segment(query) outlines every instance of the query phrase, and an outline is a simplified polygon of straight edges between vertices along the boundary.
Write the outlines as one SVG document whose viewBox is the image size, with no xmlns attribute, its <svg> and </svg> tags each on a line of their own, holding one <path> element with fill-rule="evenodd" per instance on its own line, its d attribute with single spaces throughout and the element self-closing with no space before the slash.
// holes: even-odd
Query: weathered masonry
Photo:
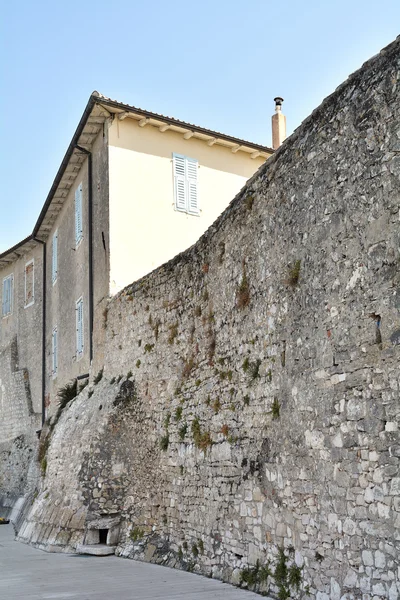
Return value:
<svg viewBox="0 0 400 600">
<path fill-rule="evenodd" d="M 2 286 L 1 322 L 0 333 L 0 513 L 7 514 L 18 498 L 34 488 L 36 471 L 35 464 L 32 460 L 36 454 L 37 438 L 35 431 L 41 428 L 42 404 L 41 400 L 42 380 L 42 288 L 41 284 L 43 264 L 43 250 L 41 244 L 30 238 L 28 238 L 9 251 L 7 257 L 0 257 L 0 282 Z"/>
<path fill-rule="evenodd" d="M 37 498 L 19 534 L 19 539 L 49 550 L 73 552 L 78 544 L 100 541 L 115 545 L 119 555 L 198 571 L 281 598 L 307 596 L 321 600 L 396 600 L 400 591 L 400 441 L 399 436 L 400 332 L 400 38 L 357 71 L 318 108 L 259 171 L 196 245 L 111 299 L 94 335 L 105 337 L 104 370 L 93 373 L 88 386 L 65 407 L 42 446 L 43 481 Z"/>
<path fill-rule="evenodd" d="M 226 207 L 231 199 L 272 152 L 270 148 L 114 101 L 94 92 L 90 97 L 31 235 L 9 250 L 0 254 L 0 288 L 1 304 L 0 327 L 0 449 L 2 460 L 0 467 L 0 512 L 8 513 L 17 498 L 25 497 L 31 487 L 27 479 L 29 459 L 35 452 L 36 433 L 49 415 L 57 409 L 57 392 L 72 379 L 78 379 L 81 385 L 87 382 L 89 370 L 104 363 L 103 338 L 98 335 L 94 346 L 93 333 L 96 323 L 102 332 L 108 298 L 130 282 L 142 276 L 194 243 Z"/>
</svg>

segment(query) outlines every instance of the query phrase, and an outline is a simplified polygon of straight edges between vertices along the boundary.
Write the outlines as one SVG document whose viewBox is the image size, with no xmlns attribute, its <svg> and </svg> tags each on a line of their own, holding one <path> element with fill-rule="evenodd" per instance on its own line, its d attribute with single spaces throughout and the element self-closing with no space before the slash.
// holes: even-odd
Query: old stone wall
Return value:
<svg viewBox="0 0 400 600">
<path fill-rule="evenodd" d="M 308 596 L 320 600 L 398 598 L 400 590 L 399 360 L 400 356 L 400 43 L 399 39 L 363 67 L 328 98 L 260 170 L 195 246 L 113 298 L 96 334 L 106 337 L 104 369 L 63 412 L 51 435 L 42 490 L 20 532 L 20 538 L 47 550 L 72 551 L 78 543 L 93 540 L 93 529 L 109 528 L 120 555 L 203 572 L 281 598 Z"/>
<path fill-rule="evenodd" d="M 18 498 L 33 490 L 36 485 L 36 479 L 33 472 L 37 473 L 35 462 L 37 447 L 37 437 L 34 432 L 40 425 L 40 421 L 33 411 L 28 369 L 19 368 L 19 360 L 17 338 L 15 338 L 9 346 L 4 348 L 0 352 L 0 493 L 0 516 L 7 516 Z"/>
</svg>

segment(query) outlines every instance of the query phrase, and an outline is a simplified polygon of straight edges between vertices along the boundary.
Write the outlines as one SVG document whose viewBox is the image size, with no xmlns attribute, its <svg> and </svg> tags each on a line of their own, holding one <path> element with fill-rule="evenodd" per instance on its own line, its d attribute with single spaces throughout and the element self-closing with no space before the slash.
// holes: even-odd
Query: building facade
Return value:
<svg viewBox="0 0 400 600">
<path fill-rule="evenodd" d="M 3 311 L 12 310 L 1 319 L 1 347 L 16 334 L 23 363 L 32 375 L 32 395 L 36 409 L 44 415 L 46 407 L 54 404 L 58 390 L 72 379 L 87 377 L 91 367 L 100 368 L 102 364 L 102 326 L 106 317 L 106 300 L 131 282 L 145 275 L 196 242 L 272 152 L 269 148 L 108 99 L 95 92 L 91 96 L 60 167 L 29 241 L 26 254 L 15 262 L 14 284 L 10 278 L 12 266 L 8 262 L 13 255 L 11 251 L 0 256 L 4 264 L 2 280 Z M 35 292 L 31 313 L 36 315 L 35 328 L 25 325 L 30 313 L 25 303 L 29 297 L 30 285 Z M 93 341 L 96 328 L 96 349 Z M 23 297 L 25 287 L 28 297 Z"/>
</svg>

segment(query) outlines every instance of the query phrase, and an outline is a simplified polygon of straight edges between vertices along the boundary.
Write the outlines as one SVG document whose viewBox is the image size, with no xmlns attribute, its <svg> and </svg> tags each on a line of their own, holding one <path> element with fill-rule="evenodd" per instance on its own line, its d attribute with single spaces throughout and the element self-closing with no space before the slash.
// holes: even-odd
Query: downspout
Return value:
<svg viewBox="0 0 400 600">
<path fill-rule="evenodd" d="M 76 144 L 74 148 L 88 156 L 88 218 L 89 240 L 88 254 L 89 256 L 89 340 L 90 360 L 90 364 L 92 363 L 93 355 L 93 334 L 94 312 L 93 285 L 93 205 L 93 201 L 92 190 L 93 186 L 92 177 L 92 153 L 84 148 Z"/>
<path fill-rule="evenodd" d="M 45 421 L 45 412 L 46 408 L 45 401 L 45 389 L 46 383 L 45 379 L 46 371 L 46 352 L 45 354 L 46 346 L 46 242 L 45 242 L 35 237 L 33 239 L 38 243 L 42 244 L 43 248 L 43 255 L 42 268 L 43 272 L 42 281 L 42 420 L 41 424 L 43 429 Z"/>
</svg>

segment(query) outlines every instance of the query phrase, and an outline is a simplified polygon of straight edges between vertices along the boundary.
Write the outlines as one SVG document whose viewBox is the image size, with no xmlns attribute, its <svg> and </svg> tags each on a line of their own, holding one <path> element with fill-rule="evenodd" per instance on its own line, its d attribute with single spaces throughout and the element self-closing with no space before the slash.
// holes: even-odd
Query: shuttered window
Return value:
<svg viewBox="0 0 400 600">
<path fill-rule="evenodd" d="M 58 271 L 58 230 L 53 234 L 52 247 L 52 280 L 53 284 L 57 281 Z"/>
<path fill-rule="evenodd" d="M 75 192 L 75 227 L 76 245 L 78 245 L 81 240 L 83 236 L 82 221 L 82 184 L 80 184 Z"/>
<path fill-rule="evenodd" d="M 83 339 L 83 298 L 80 298 L 76 303 L 76 356 L 77 360 L 82 357 L 83 353 L 84 346 Z"/>
<path fill-rule="evenodd" d="M 3 279 L 2 298 L 2 316 L 6 316 L 12 314 L 13 308 L 13 274 L 12 274 Z"/>
<path fill-rule="evenodd" d="M 198 161 L 178 154 L 173 154 L 174 191 L 175 203 L 175 209 L 184 212 L 195 215 L 199 215 L 198 182 Z"/>
<path fill-rule="evenodd" d="M 25 308 L 26 308 L 34 304 L 34 260 L 32 260 L 25 265 Z"/>
<path fill-rule="evenodd" d="M 52 374 L 54 379 L 57 375 L 58 367 L 58 335 L 57 328 L 54 328 L 52 334 Z"/>
</svg>

